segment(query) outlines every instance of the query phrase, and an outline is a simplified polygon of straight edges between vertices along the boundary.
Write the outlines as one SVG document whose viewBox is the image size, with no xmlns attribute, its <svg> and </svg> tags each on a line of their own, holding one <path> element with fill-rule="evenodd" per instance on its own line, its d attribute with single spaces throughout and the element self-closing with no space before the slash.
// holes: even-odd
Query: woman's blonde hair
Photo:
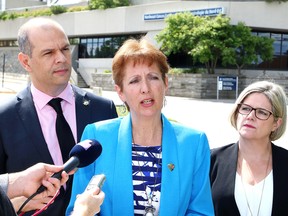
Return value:
<svg viewBox="0 0 288 216">
<path fill-rule="evenodd" d="M 230 122 L 233 127 L 237 130 L 237 118 L 239 113 L 238 112 L 238 104 L 243 102 L 245 98 L 249 95 L 253 93 L 262 93 L 267 97 L 271 104 L 272 108 L 272 112 L 275 119 L 282 118 L 282 123 L 275 131 L 271 132 L 270 136 L 270 140 L 273 141 L 279 139 L 284 133 L 286 129 L 287 115 L 287 100 L 285 92 L 281 86 L 277 84 L 270 81 L 258 81 L 251 84 L 244 89 L 239 96 L 236 101 L 232 110 L 230 117 Z"/>
</svg>

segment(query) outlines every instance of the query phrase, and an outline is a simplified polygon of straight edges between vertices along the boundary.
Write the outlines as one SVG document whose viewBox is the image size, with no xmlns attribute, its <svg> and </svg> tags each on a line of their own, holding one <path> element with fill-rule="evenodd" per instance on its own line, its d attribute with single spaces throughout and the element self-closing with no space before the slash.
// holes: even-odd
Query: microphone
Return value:
<svg viewBox="0 0 288 216">
<path fill-rule="evenodd" d="M 64 169 L 54 174 L 50 177 L 56 178 L 60 180 L 62 177 L 61 178 L 61 174 L 64 170 L 67 174 L 68 173 L 77 167 L 81 168 L 87 166 L 93 162 L 101 155 L 102 151 L 102 147 L 100 143 L 96 140 L 90 139 L 89 140 L 85 140 L 75 145 L 71 150 L 69 154 L 70 159 L 64 164 Z M 41 193 L 41 192 L 45 191 L 46 187 L 42 185 L 37 189 L 37 194 Z"/>
</svg>

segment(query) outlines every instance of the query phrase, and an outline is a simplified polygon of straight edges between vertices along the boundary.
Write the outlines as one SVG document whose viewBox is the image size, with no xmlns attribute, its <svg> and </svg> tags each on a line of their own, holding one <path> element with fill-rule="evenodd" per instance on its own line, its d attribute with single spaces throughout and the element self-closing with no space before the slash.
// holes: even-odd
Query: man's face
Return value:
<svg viewBox="0 0 288 216">
<path fill-rule="evenodd" d="M 54 26 L 49 26 L 44 28 L 40 27 L 39 28 L 31 29 L 29 33 L 29 39 L 31 46 L 32 53 L 31 57 L 27 56 L 27 62 L 28 66 L 26 68 L 30 75 L 31 76 L 31 80 L 36 87 L 38 89 L 46 93 L 54 89 L 64 89 L 69 81 L 71 73 L 71 58 L 70 45 L 67 37 L 64 32 L 60 29 Z"/>
</svg>

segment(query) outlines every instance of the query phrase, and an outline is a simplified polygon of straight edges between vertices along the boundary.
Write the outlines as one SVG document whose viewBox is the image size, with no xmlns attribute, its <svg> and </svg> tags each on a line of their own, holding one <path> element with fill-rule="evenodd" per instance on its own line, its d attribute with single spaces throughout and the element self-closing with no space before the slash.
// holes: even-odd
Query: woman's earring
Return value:
<svg viewBox="0 0 288 216">
<path fill-rule="evenodd" d="M 165 96 L 164 97 L 163 102 L 163 106 L 164 108 L 167 104 L 167 101 Z"/>
<path fill-rule="evenodd" d="M 120 116 L 121 115 L 122 116 L 127 114 L 128 110 L 127 111 L 127 107 L 125 103 L 125 101 L 123 104 L 118 106 L 118 111 Z"/>
</svg>

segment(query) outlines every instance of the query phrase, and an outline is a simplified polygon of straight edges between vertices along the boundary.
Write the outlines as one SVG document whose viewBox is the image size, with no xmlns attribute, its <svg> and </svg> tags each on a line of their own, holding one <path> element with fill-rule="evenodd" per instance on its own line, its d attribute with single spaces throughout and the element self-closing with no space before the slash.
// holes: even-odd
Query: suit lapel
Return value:
<svg viewBox="0 0 288 216">
<path fill-rule="evenodd" d="M 73 91 L 74 91 L 75 98 L 75 102 L 76 110 L 75 108 L 76 116 L 77 134 L 77 143 L 80 142 L 83 130 L 89 121 L 91 108 L 90 110 L 90 101 L 87 97 L 86 92 L 82 91 L 82 90 L 77 88 L 74 86 L 72 86 Z M 78 116 L 77 114 L 78 112 Z"/>
<path fill-rule="evenodd" d="M 113 202 L 112 200 L 113 206 L 113 215 L 134 215 L 133 193 L 132 172 L 132 133 L 130 113 L 128 116 L 124 117 L 120 124 L 118 140 L 116 147 L 115 172 L 113 187 Z"/>
<path fill-rule="evenodd" d="M 161 186 L 160 211 L 160 215 L 178 215 L 177 209 L 180 205 L 179 201 L 180 183 L 179 179 L 180 179 L 179 169 L 176 169 L 179 167 L 178 158 L 178 143 L 172 126 L 164 116 L 162 116 L 163 124 L 162 147 L 162 179 Z M 170 170 L 171 165 L 175 165 L 173 171 Z M 166 207 L 169 206 L 169 208 Z"/>
<path fill-rule="evenodd" d="M 225 164 L 226 165 L 222 166 L 223 170 L 222 170 L 225 175 L 224 177 L 223 175 L 223 188 L 226 188 L 226 191 L 230 194 L 234 194 L 235 186 L 236 173 L 237 169 L 238 147 L 238 143 L 236 143 L 236 144 L 229 147 L 231 148 L 227 151 L 225 153 L 221 159 L 221 163 Z"/>
<path fill-rule="evenodd" d="M 219 187 L 224 188 L 223 193 L 223 197 L 228 197 L 234 199 L 226 199 L 222 202 L 226 202 L 226 205 L 229 206 L 229 212 L 232 213 L 233 211 L 233 215 L 240 215 L 234 196 L 235 186 L 236 177 L 238 152 L 238 143 L 235 143 L 235 144 L 228 147 L 228 148 L 219 159 L 218 164 L 219 162 L 219 167 L 221 167 L 222 168 L 218 170 L 219 182 L 217 183 L 221 183 L 221 187 L 219 184 Z"/>
<path fill-rule="evenodd" d="M 18 94 L 18 102 L 16 105 L 16 111 L 18 114 L 31 141 L 31 143 L 25 143 L 29 149 L 29 145 L 33 145 L 33 148 L 37 149 L 38 153 L 41 157 L 43 160 L 43 162 L 45 162 L 53 164 L 53 161 L 48 149 L 47 145 L 42 132 L 40 124 L 34 104 L 32 97 L 31 90 L 30 92 L 30 87 L 27 87 L 27 88 Z"/>
</svg>

